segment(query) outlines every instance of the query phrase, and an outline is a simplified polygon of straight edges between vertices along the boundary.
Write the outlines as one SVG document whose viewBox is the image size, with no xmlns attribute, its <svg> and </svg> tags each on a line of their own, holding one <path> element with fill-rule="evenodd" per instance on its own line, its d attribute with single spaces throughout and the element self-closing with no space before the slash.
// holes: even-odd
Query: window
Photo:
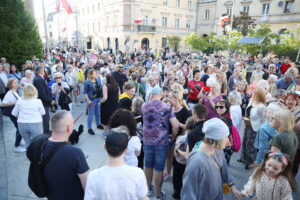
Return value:
<svg viewBox="0 0 300 200">
<path fill-rule="evenodd" d="M 167 6 L 168 4 L 168 0 L 165 0 L 163 3 L 164 6 Z"/>
<path fill-rule="evenodd" d="M 176 0 L 176 7 L 179 8 L 180 6 L 180 0 Z"/>
<path fill-rule="evenodd" d="M 93 4 L 92 8 L 93 12 L 95 12 L 95 8 Z"/>
<path fill-rule="evenodd" d="M 284 13 L 291 13 L 291 10 L 293 6 L 293 2 L 289 1 L 287 1 L 285 2 Z"/>
<path fill-rule="evenodd" d="M 191 21 L 192 20 L 188 19 L 186 24 L 186 28 L 191 28 Z"/>
<path fill-rule="evenodd" d="M 84 15 L 84 7 L 82 10 L 82 15 Z"/>
<path fill-rule="evenodd" d="M 146 25 L 147 27 L 148 23 L 148 16 L 144 16 L 146 17 L 143 19 L 143 25 Z"/>
<path fill-rule="evenodd" d="M 53 37 L 52 32 L 49 32 L 50 38 L 52 38 Z"/>
<path fill-rule="evenodd" d="M 179 19 L 177 19 L 179 18 L 175 19 L 175 28 L 179 28 Z"/>
<path fill-rule="evenodd" d="M 249 5 L 243 7 L 243 12 L 248 13 L 249 13 Z"/>
<path fill-rule="evenodd" d="M 98 3 L 98 11 L 100 11 L 100 3 Z"/>
<path fill-rule="evenodd" d="M 117 15 L 114 15 L 114 23 L 113 21 L 114 25 L 117 25 Z"/>
<path fill-rule="evenodd" d="M 162 38 L 162 48 L 168 47 L 167 46 L 167 38 Z"/>
<path fill-rule="evenodd" d="M 232 14 L 232 8 L 227 8 L 227 11 L 226 12 L 228 16 L 231 16 Z"/>
<path fill-rule="evenodd" d="M 189 0 L 188 3 L 188 8 L 191 9 L 192 7 L 192 0 Z"/>
<path fill-rule="evenodd" d="M 98 31 L 102 31 L 101 30 L 100 24 L 101 25 L 99 21 L 98 24 Z"/>
<path fill-rule="evenodd" d="M 95 23 L 93 21 L 92 28 L 93 32 L 95 32 Z"/>
<path fill-rule="evenodd" d="M 89 7 L 87 7 L 87 13 L 89 13 Z"/>
<path fill-rule="evenodd" d="M 162 20 L 162 26 L 165 27 L 167 26 L 167 17 L 163 17 Z"/>
<path fill-rule="evenodd" d="M 269 14 L 269 8 L 270 4 L 268 3 L 264 3 L 262 9 L 262 15 L 266 15 Z"/>
<path fill-rule="evenodd" d="M 209 19 L 210 11 L 211 10 L 206 9 L 205 12 L 205 16 L 204 17 L 205 19 Z"/>
</svg>

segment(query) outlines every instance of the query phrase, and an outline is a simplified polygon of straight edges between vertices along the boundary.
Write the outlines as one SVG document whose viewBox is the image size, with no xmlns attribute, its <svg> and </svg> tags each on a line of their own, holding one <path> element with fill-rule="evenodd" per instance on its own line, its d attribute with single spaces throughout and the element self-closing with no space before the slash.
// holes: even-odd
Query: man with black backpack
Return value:
<svg viewBox="0 0 300 200">
<path fill-rule="evenodd" d="M 30 165 L 28 181 L 29 186 L 34 193 L 39 197 L 46 197 L 50 200 L 65 200 L 69 199 L 76 200 L 82 200 L 84 196 L 84 190 L 89 168 L 84 155 L 80 149 L 67 144 L 68 138 L 72 134 L 74 121 L 71 113 L 64 111 L 58 111 L 51 119 L 51 123 L 52 133 L 51 137 L 45 134 L 40 135 L 33 140 L 27 149 L 27 156 L 30 161 Z"/>
</svg>

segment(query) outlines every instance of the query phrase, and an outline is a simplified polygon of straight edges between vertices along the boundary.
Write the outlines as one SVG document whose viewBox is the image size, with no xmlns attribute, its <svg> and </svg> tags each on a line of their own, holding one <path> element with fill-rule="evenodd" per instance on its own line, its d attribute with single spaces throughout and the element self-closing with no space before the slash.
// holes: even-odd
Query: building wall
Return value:
<svg viewBox="0 0 300 200">
<path fill-rule="evenodd" d="M 149 48 L 156 49 L 160 49 L 162 46 L 162 38 L 166 38 L 169 36 L 177 35 L 181 37 L 181 48 L 185 48 L 184 41 L 184 37 L 195 30 L 196 10 L 196 6 L 197 0 L 191 0 L 191 5 L 189 8 L 189 1 L 183 0 L 179 1 L 181 6 L 177 7 L 177 0 L 168 0 L 166 5 L 165 0 L 155 0 L 151 1 L 145 0 L 90 0 L 88 5 L 85 5 L 84 2 L 79 2 L 78 6 L 79 10 L 79 31 L 87 38 L 91 38 L 93 49 L 108 47 L 108 37 L 110 41 L 110 46 L 114 51 L 116 48 L 116 38 L 118 41 L 120 50 L 126 50 L 125 41 L 128 40 L 127 47 L 128 50 L 132 50 L 135 48 L 141 48 L 143 39 L 149 39 Z M 162 23 L 163 17 L 167 17 L 167 23 L 164 27 Z M 135 23 L 135 19 L 141 19 L 144 21 L 139 24 Z M 179 20 L 179 26 L 175 27 L 175 19 Z M 187 20 L 189 20 L 190 28 L 186 28 Z M 91 30 L 94 25 L 95 29 Z"/>
<path fill-rule="evenodd" d="M 223 14 L 227 13 L 227 9 L 232 9 L 233 15 L 239 15 L 239 12 L 244 10 L 245 7 L 249 6 L 249 15 L 256 19 L 256 24 L 269 24 L 273 32 L 278 32 L 282 29 L 288 29 L 295 35 L 297 35 L 297 29 L 300 25 L 300 0 L 198 0 L 198 6 L 199 14 L 197 30 L 197 34 L 208 34 L 211 32 L 215 32 L 219 35 L 223 34 L 222 33 L 222 28 L 218 24 L 219 19 Z M 211 15 L 209 20 L 204 20 L 203 13 L 205 9 L 210 9 L 210 13 Z M 268 14 L 263 14 L 263 4 L 269 4 L 269 10 Z M 285 5 L 287 2 L 291 3 L 291 8 L 289 12 L 285 12 Z M 279 6 L 281 1 L 283 5 Z M 214 11 L 217 10 L 217 12 Z"/>
</svg>

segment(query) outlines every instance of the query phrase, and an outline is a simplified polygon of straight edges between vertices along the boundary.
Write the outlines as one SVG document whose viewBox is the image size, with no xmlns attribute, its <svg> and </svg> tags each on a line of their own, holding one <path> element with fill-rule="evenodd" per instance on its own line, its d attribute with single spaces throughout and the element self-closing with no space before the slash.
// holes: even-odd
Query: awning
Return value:
<svg viewBox="0 0 300 200">
<path fill-rule="evenodd" d="M 242 37 L 242 39 L 241 37 L 237 43 L 240 44 L 260 44 L 262 41 L 263 43 L 263 41 L 265 37 Z"/>
</svg>

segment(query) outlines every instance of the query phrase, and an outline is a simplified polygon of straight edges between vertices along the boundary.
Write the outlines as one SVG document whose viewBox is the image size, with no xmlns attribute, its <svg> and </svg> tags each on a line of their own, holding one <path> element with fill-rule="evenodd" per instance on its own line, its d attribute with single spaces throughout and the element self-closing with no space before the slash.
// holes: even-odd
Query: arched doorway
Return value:
<svg viewBox="0 0 300 200">
<path fill-rule="evenodd" d="M 119 42 L 117 37 L 115 40 L 115 51 L 117 52 L 119 49 Z"/>
<path fill-rule="evenodd" d="M 141 42 L 141 48 L 143 49 L 147 49 L 145 50 L 149 49 L 149 47 L 150 43 L 148 38 L 144 38 Z"/>
<path fill-rule="evenodd" d="M 108 50 L 109 48 L 110 50 L 110 38 L 108 36 L 107 41 L 107 46 L 106 44 Z"/>
</svg>

